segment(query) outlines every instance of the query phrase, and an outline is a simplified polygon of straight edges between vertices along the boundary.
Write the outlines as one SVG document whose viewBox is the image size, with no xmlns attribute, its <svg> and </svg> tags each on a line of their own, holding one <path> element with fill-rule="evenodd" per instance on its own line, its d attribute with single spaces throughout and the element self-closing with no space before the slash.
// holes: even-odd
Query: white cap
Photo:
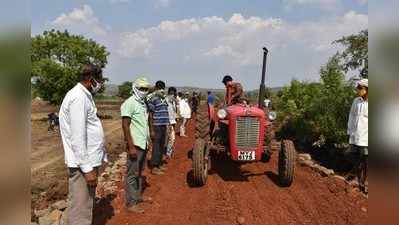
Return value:
<svg viewBox="0 0 399 225">
<path fill-rule="evenodd" d="M 362 79 L 358 81 L 357 85 L 359 86 L 368 87 L 368 79 Z"/>
</svg>

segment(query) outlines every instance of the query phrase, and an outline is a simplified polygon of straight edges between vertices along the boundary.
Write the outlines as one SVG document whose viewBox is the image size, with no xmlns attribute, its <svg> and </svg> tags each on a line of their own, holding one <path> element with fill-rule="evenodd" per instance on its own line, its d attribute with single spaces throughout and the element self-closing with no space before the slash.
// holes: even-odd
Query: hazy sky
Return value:
<svg viewBox="0 0 399 225">
<path fill-rule="evenodd" d="M 62 30 L 67 29 L 72 33 L 85 35 L 105 45 L 110 53 L 109 61 L 105 73 L 112 83 L 120 83 L 127 80 L 133 80 L 139 75 L 147 76 L 153 83 L 159 79 L 165 80 L 168 85 L 222 88 L 221 80 L 224 74 L 230 74 L 245 85 L 246 89 L 258 88 L 260 79 L 262 55 L 261 46 L 267 46 L 270 50 L 267 79 L 269 86 L 280 86 L 288 83 L 294 78 L 305 80 L 317 80 L 320 67 L 338 50 L 340 46 L 332 45 L 333 41 L 345 35 L 357 33 L 363 29 L 368 28 L 368 0 L 229 0 L 114 0 L 38 0 L 31 4 L 32 35 L 40 34 L 45 30 L 53 28 Z"/>
</svg>

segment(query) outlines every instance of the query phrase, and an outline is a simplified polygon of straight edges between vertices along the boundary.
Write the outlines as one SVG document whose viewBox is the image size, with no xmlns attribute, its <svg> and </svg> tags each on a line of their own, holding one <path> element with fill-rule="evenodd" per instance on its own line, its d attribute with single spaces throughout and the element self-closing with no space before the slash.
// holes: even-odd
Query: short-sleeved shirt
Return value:
<svg viewBox="0 0 399 225">
<path fill-rule="evenodd" d="M 166 98 L 168 105 L 168 110 L 169 120 L 170 124 L 176 124 L 176 120 L 177 108 L 176 98 L 173 96 L 167 96 Z"/>
<path fill-rule="evenodd" d="M 165 98 L 161 98 L 160 96 L 156 95 L 152 95 L 148 100 L 148 106 L 149 110 L 153 113 L 153 125 L 158 126 L 169 125 L 169 121 L 168 104 Z"/>
<path fill-rule="evenodd" d="M 213 105 L 215 101 L 215 96 L 211 94 L 209 96 L 208 94 L 208 99 L 207 100 L 208 104 Z"/>
<path fill-rule="evenodd" d="M 147 150 L 147 145 L 150 139 L 148 120 L 148 112 L 147 107 L 144 101 L 140 101 L 134 94 L 124 102 L 121 106 L 121 117 L 127 117 L 131 118 L 130 131 L 134 144 L 134 145 L 139 147 L 144 150 Z"/>
</svg>

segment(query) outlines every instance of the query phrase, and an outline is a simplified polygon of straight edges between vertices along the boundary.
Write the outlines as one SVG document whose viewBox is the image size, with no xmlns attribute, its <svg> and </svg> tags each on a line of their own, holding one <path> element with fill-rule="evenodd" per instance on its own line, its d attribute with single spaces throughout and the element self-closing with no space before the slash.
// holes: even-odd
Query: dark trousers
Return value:
<svg viewBox="0 0 399 225">
<path fill-rule="evenodd" d="M 152 156 L 151 163 L 153 167 L 157 167 L 162 165 L 162 157 L 165 153 L 166 155 L 166 146 L 165 144 L 167 132 L 167 127 L 166 125 L 163 125 L 159 126 L 154 126 L 154 128 L 155 136 L 153 141 Z"/>
<path fill-rule="evenodd" d="M 365 184 L 367 179 L 368 165 L 368 147 L 364 146 L 351 145 L 351 148 L 349 152 L 347 152 L 347 157 L 352 161 L 353 165 L 353 169 L 358 179 L 359 184 L 361 188 L 365 188 Z"/>
<path fill-rule="evenodd" d="M 129 207 L 138 203 L 142 200 L 143 184 L 143 180 L 142 173 L 144 169 L 146 158 L 147 151 L 140 148 L 136 146 L 137 152 L 137 158 L 133 158 L 128 155 L 127 160 L 127 174 L 125 186 L 126 197 L 126 201 L 127 207 Z"/>
</svg>

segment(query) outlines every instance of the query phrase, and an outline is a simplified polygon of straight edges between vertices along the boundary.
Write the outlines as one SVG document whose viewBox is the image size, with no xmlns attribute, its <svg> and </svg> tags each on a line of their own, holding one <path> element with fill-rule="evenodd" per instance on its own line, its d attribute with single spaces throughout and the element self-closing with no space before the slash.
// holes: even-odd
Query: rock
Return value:
<svg viewBox="0 0 399 225">
<path fill-rule="evenodd" d="M 39 220 L 39 225 L 52 225 L 52 223 L 56 222 L 50 218 L 48 217 L 50 216 L 42 216 L 44 217 L 40 217 Z"/>
<path fill-rule="evenodd" d="M 314 162 L 310 160 L 304 160 L 306 161 L 301 161 L 300 164 L 301 166 L 305 166 L 312 167 L 313 164 L 314 166 Z"/>
<path fill-rule="evenodd" d="M 104 172 L 107 174 L 113 173 L 112 172 L 112 168 L 110 167 L 106 167 Z"/>
<path fill-rule="evenodd" d="M 59 210 L 53 210 L 49 215 L 49 217 L 55 221 L 59 221 L 62 215 L 62 212 Z"/>
<path fill-rule="evenodd" d="M 61 211 L 67 208 L 67 202 L 65 200 L 62 200 L 58 201 L 52 205 L 52 208 L 55 209 L 61 210 Z"/>
<path fill-rule="evenodd" d="M 120 181 L 120 179 L 118 175 L 115 174 L 111 176 L 111 181 Z"/>
<path fill-rule="evenodd" d="M 320 170 L 320 165 L 319 165 L 315 163 L 310 166 L 314 171 L 319 172 Z"/>
<path fill-rule="evenodd" d="M 103 173 L 102 176 L 102 178 L 106 179 L 109 178 L 109 174 L 107 173 Z"/>
<path fill-rule="evenodd" d="M 98 178 L 98 183 L 100 183 L 104 182 L 104 176 L 103 178 L 104 175 L 100 176 Z"/>
<path fill-rule="evenodd" d="M 367 212 L 367 208 L 363 207 L 362 206 L 361 211 L 366 213 Z"/>
<path fill-rule="evenodd" d="M 304 154 L 299 154 L 299 157 L 303 158 L 305 161 L 308 160 L 312 160 L 311 156 L 309 155 L 311 154 L 306 154 L 302 153 Z"/>
<path fill-rule="evenodd" d="M 337 175 L 332 176 L 336 179 L 340 180 L 345 182 L 346 180 L 344 177 Z"/>
<path fill-rule="evenodd" d="M 117 163 L 117 165 L 122 166 L 125 164 L 124 160 L 118 160 Z"/>
<path fill-rule="evenodd" d="M 68 207 L 62 214 L 60 222 L 60 225 L 68 225 L 67 219 L 68 209 Z"/>
<path fill-rule="evenodd" d="M 237 219 L 237 223 L 240 225 L 246 224 L 245 223 L 245 218 L 241 216 L 238 216 Z"/>
<path fill-rule="evenodd" d="M 36 216 L 37 217 L 39 218 L 44 216 L 50 213 L 50 209 L 48 208 L 41 210 L 35 210 L 34 212 Z"/>
<path fill-rule="evenodd" d="M 319 167 L 320 173 L 322 176 L 329 176 L 334 175 L 334 171 L 325 167 L 321 166 Z"/>
<path fill-rule="evenodd" d="M 349 182 L 350 186 L 354 187 L 358 187 L 359 185 L 359 181 L 358 183 L 357 179 L 355 179 Z"/>
<path fill-rule="evenodd" d="M 121 152 L 123 153 L 119 154 L 119 157 L 122 158 L 127 158 L 127 153 L 125 152 Z"/>
</svg>

